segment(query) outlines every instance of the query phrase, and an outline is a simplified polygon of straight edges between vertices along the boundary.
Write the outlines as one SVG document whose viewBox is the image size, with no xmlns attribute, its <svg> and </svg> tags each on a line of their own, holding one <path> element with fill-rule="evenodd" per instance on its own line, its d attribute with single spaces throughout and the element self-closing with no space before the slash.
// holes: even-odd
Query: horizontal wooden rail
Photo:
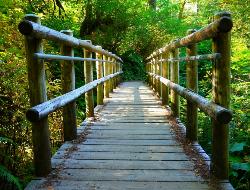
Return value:
<svg viewBox="0 0 250 190">
<path fill-rule="evenodd" d="M 31 108 L 27 111 L 26 116 L 29 121 L 34 122 L 38 121 L 47 116 L 48 116 L 49 113 L 51 113 L 56 110 L 75 100 L 85 93 L 93 89 L 98 85 L 113 78 L 122 73 L 122 72 L 123 71 L 112 74 L 111 74 L 100 79 L 95 80 L 79 88 L 62 95 L 50 100 Z"/>
<path fill-rule="evenodd" d="M 51 60 L 57 60 L 74 61 L 90 61 L 94 62 L 95 61 L 102 62 L 113 63 L 117 63 L 117 62 L 100 59 L 88 58 L 76 57 L 68 56 L 64 56 L 51 54 L 35 53 L 34 56 L 36 59 Z"/>
<path fill-rule="evenodd" d="M 90 51 L 102 54 L 107 56 L 112 57 L 121 62 L 122 62 L 122 59 L 115 55 L 109 52 L 95 46 L 90 43 L 86 40 L 81 40 L 71 36 L 62 33 L 57 31 L 41 25 L 27 20 L 25 20 L 18 24 L 19 31 L 24 35 L 30 36 L 34 37 L 38 39 L 45 39 L 61 43 L 68 46 L 75 47 L 84 48 Z"/>
<path fill-rule="evenodd" d="M 183 87 L 177 84 L 172 82 L 169 80 L 158 75 L 151 73 L 147 73 L 150 75 L 159 80 L 168 87 L 176 92 L 181 96 L 187 100 L 196 104 L 198 108 L 199 108 L 204 112 L 210 116 L 212 118 L 221 123 L 226 124 L 230 122 L 232 118 L 232 111 L 229 110 L 225 108 L 210 101 L 196 93 L 189 89 Z"/>
<path fill-rule="evenodd" d="M 213 54 L 206 54 L 193 56 L 187 57 L 181 57 L 177 59 L 172 59 L 174 58 L 168 59 L 161 59 L 157 61 L 152 61 L 146 64 L 154 64 L 168 61 L 169 62 L 190 61 L 206 60 L 212 60 L 219 59 L 221 58 L 221 54 L 219 53 L 215 53 Z"/>
<path fill-rule="evenodd" d="M 216 20 L 207 26 L 185 37 L 181 39 L 179 39 L 173 42 L 154 52 L 146 59 L 148 60 L 156 56 L 165 52 L 170 51 L 177 48 L 183 47 L 196 43 L 200 42 L 204 40 L 213 38 L 214 37 L 219 33 L 225 33 L 229 32 L 232 28 L 233 24 L 232 19 L 228 16 L 224 16 Z"/>
</svg>

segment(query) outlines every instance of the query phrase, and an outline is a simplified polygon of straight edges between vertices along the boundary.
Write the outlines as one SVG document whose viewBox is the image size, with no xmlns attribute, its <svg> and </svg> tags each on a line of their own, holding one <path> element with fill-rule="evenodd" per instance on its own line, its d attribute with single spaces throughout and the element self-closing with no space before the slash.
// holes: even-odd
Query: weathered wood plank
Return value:
<svg viewBox="0 0 250 190">
<path fill-rule="evenodd" d="M 153 182 L 158 181 L 156 182 L 177 181 L 175 182 L 181 181 L 179 182 L 186 181 L 203 181 L 203 180 L 196 176 L 195 176 L 193 171 L 183 170 L 120 170 L 98 169 L 63 169 L 58 175 L 59 179 L 61 176 L 61 178 L 70 180 L 93 181 L 111 181 L 115 180 L 120 181 L 134 181 L 149 182 Z"/>
<path fill-rule="evenodd" d="M 206 190 L 210 189 L 207 185 L 206 183 L 198 182 L 146 182 L 124 181 L 92 181 L 66 180 L 62 180 L 58 179 L 60 180 L 51 180 L 49 184 L 50 185 L 46 184 L 45 180 L 41 180 L 38 182 L 34 182 L 27 187 L 26 189 L 33 190 L 39 189 L 43 190 L 47 190 L 51 187 L 53 187 L 53 190 L 67 190 L 71 189 L 78 190 L 92 190 L 96 189 L 107 190 L 115 190 L 122 189 L 120 190 L 129 189 L 134 189 L 139 190 L 137 189 L 143 190 L 141 189 L 149 190 L 147 189 L 154 190 L 178 190 L 183 189 L 184 186 L 186 190 Z"/>
<path fill-rule="evenodd" d="M 173 139 L 169 140 L 112 140 L 94 139 L 88 139 L 83 143 L 86 144 L 103 144 L 118 145 L 122 144 L 127 145 L 146 145 L 150 146 L 153 145 L 176 145 L 176 141 L 172 140 Z"/>
<path fill-rule="evenodd" d="M 152 135 L 150 134 L 157 135 L 170 135 L 171 133 L 167 130 L 143 130 L 142 128 L 140 129 L 121 129 L 123 128 L 118 129 L 110 128 L 112 129 L 107 128 L 103 129 L 101 126 L 98 130 L 98 128 L 92 129 L 89 133 L 92 131 L 95 131 L 101 134 L 106 134 L 104 133 L 108 134 L 110 132 L 117 133 L 121 133 L 125 135 L 130 135 L 134 134 L 141 135 L 139 134 L 144 135 Z M 79 133 L 83 132 L 83 130 L 80 130 Z"/>
<path fill-rule="evenodd" d="M 60 151 L 66 151 L 73 147 L 74 146 L 77 150 L 79 152 L 129 152 L 134 153 L 132 152 L 143 153 L 165 153 L 170 152 L 183 152 L 183 150 L 180 145 L 179 147 L 178 145 L 172 146 L 161 145 L 157 146 L 152 146 L 132 145 L 88 145 L 84 144 L 77 145 L 70 143 L 64 143 L 59 150 Z"/>
<path fill-rule="evenodd" d="M 63 167 L 71 169 L 106 169 L 115 170 L 120 169 L 125 170 L 143 170 L 148 169 L 153 170 L 164 170 L 162 169 L 169 170 L 190 170 L 192 171 L 194 166 L 191 162 L 187 161 L 181 161 L 183 162 L 175 161 L 156 161 L 158 162 L 152 161 L 139 161 L 135 160 L 131 161 L 125 160 L 84 160 L 66 159 L 68 160 L 62 159 L 53 159 L 52 162 L 52 167 L 55 168 L 62 164 L 63 164 Z"/>
<path fill-rule="evenodd" d="M 171 135 L 149 135 L 133 134 L 129 134 L 125 135 L 120 133 L 105 133 L 107 134 L 97 133 L 99 134 L 93 133 L 95 134 L 88 134 L 88 139 L 104 139 L 125 140 L 125 139 L 128 140 L 169 140 L 173 139 L 173 136 Z"/>
<path fill-rule="evenodd" d="M 128 152 L 72 152 L 69 157 L 70 159 L 81 160 L 139 160 L 150 161 L 148 160 L 155 161 L 187 161 L 189 160 L 187 156 L 183 153 L 182 152 L 172 153 L 146 153 L 134 152 L 136 153 Z M 65 158 L 64 153 L 66 152 L 57 151 L 53 157 L 55 159 L 63 159 Z"/>
</svg>

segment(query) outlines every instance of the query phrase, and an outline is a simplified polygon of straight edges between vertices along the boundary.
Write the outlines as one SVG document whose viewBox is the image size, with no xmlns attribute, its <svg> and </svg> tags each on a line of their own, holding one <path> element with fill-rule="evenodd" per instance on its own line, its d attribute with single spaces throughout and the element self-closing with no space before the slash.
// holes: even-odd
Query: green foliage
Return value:
<svg viewBox="0 0 250 190">
<path fill-rule="evenodd" d="M 20 190 L 22 190 L 22 187 L 19 181 L 15 176 L 11 174 L 9 170 L 4 167 L 5 166 L 0 165 L 0 188 L 3 189 L 15 189 L 13 188 Z"/>
<path fill-rule="evenodd" d="M 29 1 L 11 0 L 1 0 L 0 5 L 0 18 L 1 22 L 0 33 L 0 114 L 0 155 L 0 160 L 4 167 L 19 177 L 21 183 L 25 185 L 32 177 L 32 158 L 31 127 L 25 118 L 25 111 L 29 108 L 27 76 L 23 38 L 17 30 L 17 26 L 25 13 L 34 13 L 41 16 L 43 24 L 58 31 L 68 29 L 73 30 L 76 37 L 80 36 L 84 39 L 92 40 L 93 44 L 97 44 L 108 50 L 121 55 L 124 61 L 123 68 L 123 80 L 145 80 L 144 62 L 147 56 L 153 51 L 174 39 L 184 36 L 187 29 L 194 28 L 198 29 L 211 21 L 215 11 L 228 10 L 233 13 L 234 26 L 232 34 L 232 89 L 231 108 L 234 113 L 233 120 L 230 124 L 230 162 L 231 167 L 230 180 L 237 189 L 249 189 L 249 155 L 250 133 L 250 86 L 249 77 L 250 69 L 249 65 L 250 59 L 250 25 L 248 21 L 250 14 L 246 5 L 249 1 L 221 0 L 202 0 L 189 2 L 197 2 L 198 13 L 182 8 L 187 1 L 158 0 L 156 4 L 156 10 L 149 7 L 146 0 L 110 0 L 106 1 L 100 0 L 60 0 L 54 5 L 53 0 L 45 1 L 35 0 Z M 48 98 L 50 99 L 61 94 L 61 71 L 59 62 L 46 63 L 46 69 L 48 92 Z M 199 94 L 211 100 L 211 73 L 212 63 L 208 61 L 199 61 Z M 50 127 L 52 148 L 54 152 L 62 141 L 62 130 L 61 109 L 49 116 Z M 199 124 L 199 143 L 210 153 L 211 151 L 211 127 L 210 119 L 200 112 L 198 116 Z M 76 87 L 84 86 L 83 63 L 76 63 Z M 45 53 L 60 53 L 60 44 L 44 42 Z M 78 115 L 79 123 L 84 117 L 85 104 L 84 97 L 77 100 Z M 199 44 L 199 54 L 211 53 L 211 42 L 207 41 Z M 180 63 L 180 85 L 186 85 L 185 63 Z M 185 101 L 181 98 L 181 119 L 185 121 Z M 82 56 L 82 50 L 75 50 L 75 56 Z M 184 55 L 185 49 L 181 49 L 181 55 Z"/>
<path fill-rule="evenodd" d="M 132 80 L 145 80 L 146 76 L 145 74 L 145 70 L 144 63 L 142 57 L 133 51 L 131 51 L 124 53 L 122 56 L 123 62 L 124 60 L 123 67 L 123 72 L 124 72 L 122 76 L 123 76 L 123 80 L 127 81 Z"/>
<path fill-rule="evenodd" d="M 242 142 L 238 143 L 233 143 L 230 148 L 230 160 L 231 166 L 230 179 L 233 184 L 236 188 L 237 189 L 249 189 L 250 183 L 250 147 L 248 143 L 246 142 Z"/>
</svg>

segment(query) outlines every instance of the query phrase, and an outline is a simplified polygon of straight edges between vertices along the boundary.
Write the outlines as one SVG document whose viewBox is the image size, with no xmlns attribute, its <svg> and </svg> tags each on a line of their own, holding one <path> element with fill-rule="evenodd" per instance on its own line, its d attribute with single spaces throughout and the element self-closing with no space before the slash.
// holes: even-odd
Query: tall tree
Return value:
<svg viewBox="0 0 250 190">
<path fill-rule="evenodd" d="M 156 10 L 156 8 L 157 0 L 148 0 L 148 3 L 151 8 L 155 10 Z"/>
</svg>

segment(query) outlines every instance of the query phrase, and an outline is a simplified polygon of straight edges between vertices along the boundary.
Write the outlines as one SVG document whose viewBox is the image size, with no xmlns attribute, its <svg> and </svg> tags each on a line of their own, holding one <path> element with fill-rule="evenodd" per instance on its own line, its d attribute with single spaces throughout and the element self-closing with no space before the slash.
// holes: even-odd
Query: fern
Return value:
<svg viewBox="0 0 250 190">
<path fill-rule="evenodd" d="M 5 137 L 1 137 L 0 135 L 0 143 L 8 143 L 13 145 L 17 145 L 16 144 L 12 139 Z"/>
<path fill-rule="evenodd" d="M 11 174 L 9 170 L 4 167 L 5 166 L 0 165 L 0 179 L 1 177 L 3 181 L 7 181 L 5 182 L 13 185 L 19 190 L 22 190 L 22 187 L 18 179 L 19 178 L 17 178 Z"/>
</svg>

